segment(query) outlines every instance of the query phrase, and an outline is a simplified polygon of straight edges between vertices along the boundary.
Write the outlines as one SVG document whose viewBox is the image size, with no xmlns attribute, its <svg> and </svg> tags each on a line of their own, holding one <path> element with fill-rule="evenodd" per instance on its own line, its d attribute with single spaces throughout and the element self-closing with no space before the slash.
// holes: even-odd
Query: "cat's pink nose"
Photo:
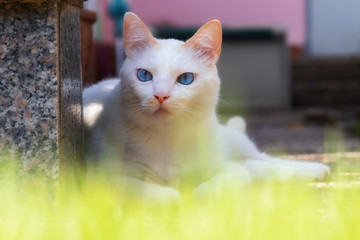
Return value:
<svg viewBox="0 0 360 240">
<path fill-rule="evenodd" d="M 158 95 L 154 95 L 154 96 L 158 101 L 161 105 L 165 100 L 166 100 L 170 98 L 170 96 L 168 95 L 156 94 Z"/>
</svg>

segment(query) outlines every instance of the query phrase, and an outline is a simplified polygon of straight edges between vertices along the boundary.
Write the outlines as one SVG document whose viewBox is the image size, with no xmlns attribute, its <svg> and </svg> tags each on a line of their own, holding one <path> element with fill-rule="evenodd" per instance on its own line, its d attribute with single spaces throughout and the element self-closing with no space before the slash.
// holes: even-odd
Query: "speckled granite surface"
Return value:
<svg viewBox="0 0 360 240">
<path fill-rule="evenodd" d="M 54 5 L 49 4 L 36 7 L 24 4 L 0 4 L 0 149 L 14 149 L 19 150 L 26 169 L 32 171 L 39 171 L 56 178 L 58 170 L 58 101 L 57 71 L 56 61 L 57 57 L 56 34 L 56 9 Z"/>
<path fill-rule="evenodd" d="M 69 4 L 74 6 L 81 7 L 82 7 L 83 1 L 85 0 L 0 0 L 0 4 L 3 3 L 7 4 L 10 3 L 10 4 L 15 3 L 19 4 L 28 3 L 36 4 L 40 5 L 46 3 L 44 4 L 52 2 L 53 3 L 59 3 L 61 2 Z"/>
</svg>

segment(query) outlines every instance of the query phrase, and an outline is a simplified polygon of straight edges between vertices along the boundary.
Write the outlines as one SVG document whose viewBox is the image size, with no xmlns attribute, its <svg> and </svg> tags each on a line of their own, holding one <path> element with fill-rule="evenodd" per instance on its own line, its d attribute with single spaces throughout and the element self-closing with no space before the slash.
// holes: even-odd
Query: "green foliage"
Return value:
<svg viewBox="0 0 360 240">
<path fill-rule="evenodd" d="M 92 174 L 79 186 L 74 187 L 73 181 L 64 181 L 62 188 L 50 194 L 46 191 L 54 191 L 39 186 L 38 182 L 31 180 L 32 176 L 20 176 L 11 164 L 2 161 L 0 165 L 2 174 L 0 188 L 0 239 L 87 239 L 157 239 L 271 239 L 308 239 L 360 239 L 360 230 L 358 226 L 360 217 L 360 190 L 359 185 L 360 175 L 356 173 L 335 172 L 326 182 L 286 182 L 254 183 L 250 186 L 234 191 L 225 190 L 221 193 L 207 198 L 198 199 L 189 191 L 183 191 L 181 202 L 164 204 L 150 203 L 127 195 L 122 185 L 102 174 Z"/>
</svg>

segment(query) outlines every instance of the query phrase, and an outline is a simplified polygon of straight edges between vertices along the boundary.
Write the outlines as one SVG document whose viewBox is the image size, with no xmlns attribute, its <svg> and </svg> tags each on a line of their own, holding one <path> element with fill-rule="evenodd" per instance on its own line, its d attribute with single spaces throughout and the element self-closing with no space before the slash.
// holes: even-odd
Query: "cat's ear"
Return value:
<svg viewBox="0 0 360 240">
<path fill-rule="evenodd" d="M 203 25 L 190 39 L 185 42 L 185 46 L 190 47 L 197 51 L 200 51 L 201 56 L 205 56 L 216 63 L 219 58 L 221 50 L 222 36 L 222 28 L 221 24 L 219 20 L 212 20 Z"/>
<path fill-rule="evenodd" d="M 152 45 L 156 45 L 157 43 L 156 39 L 154 38 L 149 30 L 139 17 L 133 13 L 127 12 L 124 17 L 124 27 L 123 31 L 124 35 L 124 47 L 126 56 L 131 56 L 137 53 L 142 51 L 146 48 Z"/>
</svg>

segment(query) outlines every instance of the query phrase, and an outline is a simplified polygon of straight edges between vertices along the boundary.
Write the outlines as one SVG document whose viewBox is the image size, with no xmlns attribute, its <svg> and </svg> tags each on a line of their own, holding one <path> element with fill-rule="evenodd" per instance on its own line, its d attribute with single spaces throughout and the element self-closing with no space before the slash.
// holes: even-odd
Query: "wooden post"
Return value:
<svg viewBox="0 0 360 240">
<path fill-rule="evenodd" d="M 25 166 L 26 170 L 40 172 L 53 179 L 71 173 L 83 165 L 82 97 L 81 67 L 80 50 L 80 12 L 83 0 L 0 0 L 0 150 L 18 153 Z"/>
</svg>

